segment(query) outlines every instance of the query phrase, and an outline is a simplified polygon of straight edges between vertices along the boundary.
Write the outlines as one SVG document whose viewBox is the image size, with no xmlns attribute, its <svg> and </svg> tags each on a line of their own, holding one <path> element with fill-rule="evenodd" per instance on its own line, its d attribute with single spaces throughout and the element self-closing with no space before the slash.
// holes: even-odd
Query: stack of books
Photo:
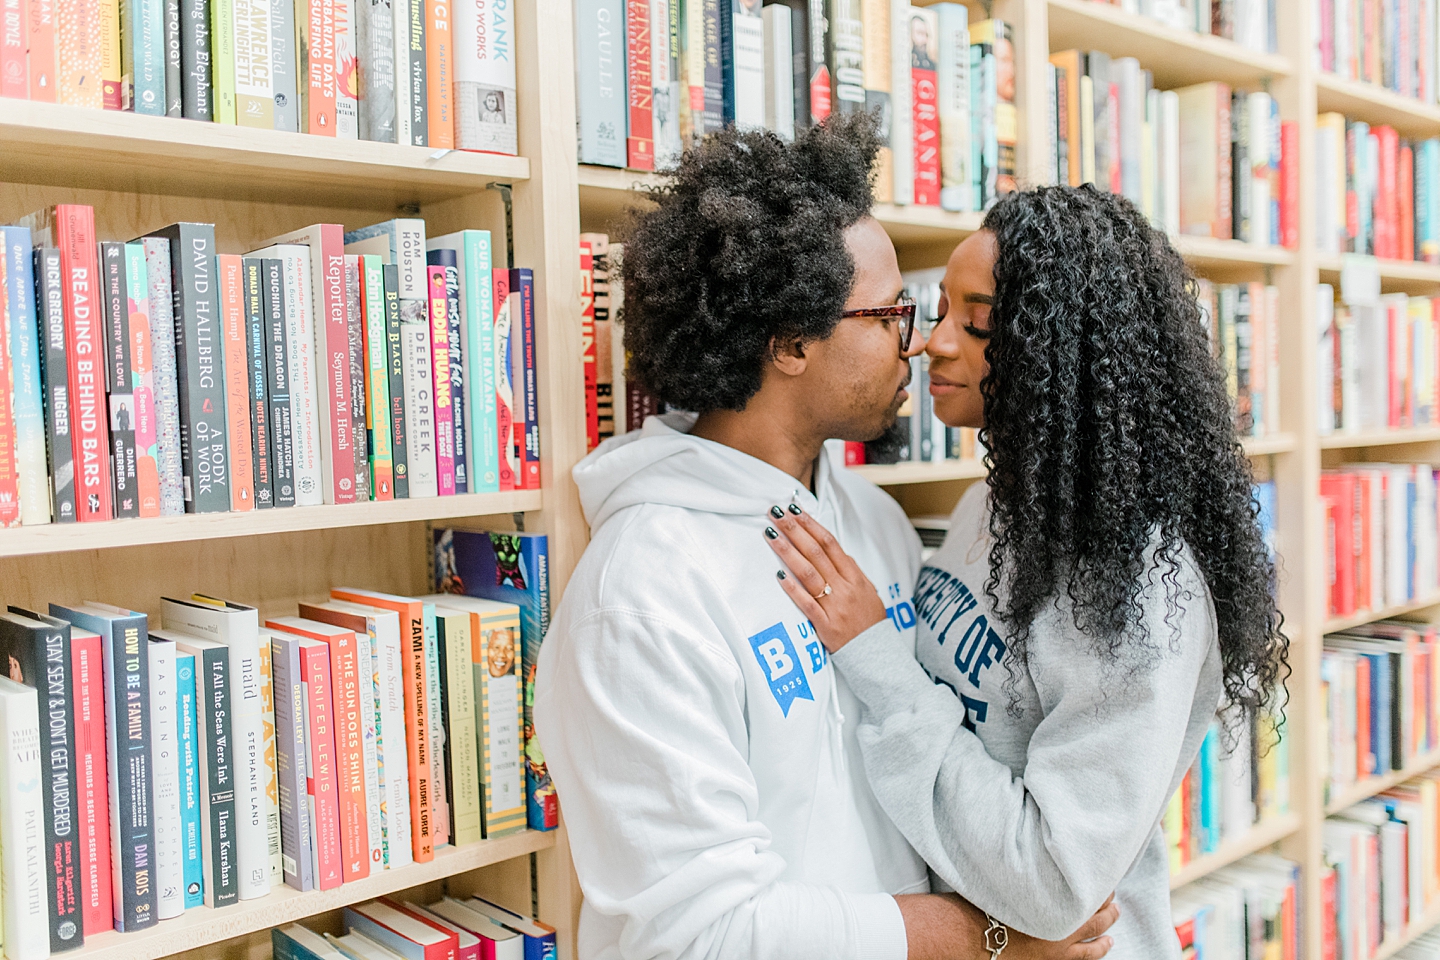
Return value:
<svg viewBox="0 0 1440 960">
<path fill-rule="evenodd" d="M 1216 284 L 1199 279 L 1197 286 L 1202 315 L 1216 356 L 1225 374 L 1227 390 L 1232 403 L 1237 433 L 1243 437 L 1258 437 L 1274 434 L 1280 430 L 1280 409 L 1279 343 L 1280 313 L 1278 288 L 1259 283 L 1237 284 Z"/>
<path fill-rule="evenodd" d="M 261 616 L 254 607 L 197 594 L 159 600 L 159 625 L 144 613 L 89 601 L 50 604 L 46 613 L 11 607 L 0 616 L 0 649 L 11 665 L 0 684 L 0 860 L 7 955 L 29 957 L 80 947 L 87 933 L 142 930 L 194 907 L 218 908 L 264 896 L 281 883 L 300 891 L 327 889 L 435 857 L 435 850 L 557 825 L 554 800 L 524 708 L 548 614 L 548 576 L 543 535 L 437 533 L 437 560 L 446 564 L 443 586 L 472 592 L 409 597 L 345 587 L 332 589 L 329 601 L 299 604 L 294 616 Z"/>
<path fill-rule="evenodd" d="M 1316 67 L 1345 79 L 1380 85 L 1403 96 L 1416 98 L 1427 104 L 1436 104 L 1437 9 L 1433 0 L 1409 0 L 1405 3 L 1384 2 L 1380 0 L 1320 0 L 1316 6 Z"/>
<path fill-rule="evenodd" d="M 1354 253 L 1401 260 L 1440 264 L 1440 139 L 1412 140 L 1400 136 L 1392 126 L 1370 124 L 1332 112 L 1319 115 L 1316 126 L 1315 177 L 1316 242 L 1319 252 L 1333 254 Z"/>
<path fill-rule="evenodd" d="M 491 4 L 450 5 L 440 0 L 396 0 L 387 4 L 336 0 L 36 0 L 7 7 L 6 32 L 0 47 L 0 96 L 343 138 L 509 154 L 517 154 L 515 36 L 508 6 Z"/>
<path fill-rule="evenodd" d="M 1275 855 L 1257 854 L 1245 858 L 1172 893 L 1172 914 L 1183 955 L 1208 960 L 1243 960 L 1262 957 L 1289 958 L 1300 957 L 1300 864 Z"/>
<path fill-rule="evenodd" d="M 0 526 L 205 513 L 528 489 L 541 485 L 534 286 L 530 269 L 493 269 L 488 231 L 467 230 L 428 239 L 423 219 L 396 219 L 347 233 L 340 224 L 317 224 L 275 237 L 246 254 L 219 253 L 213 224 L 179 222 L 129 242 L 97 242 L 92 207 L 60 204 L 6 228 L 3 287 L 8 307 L 0 335 Z"/>
<path fill-rule="evenodd" d="M 426 905 L 411 899 L 384 898 L 344 908 L 342 919 L 343 935 L 319 933 L 297 924 L 271 930 L 273 960 L 489 960 L 556 960 L 555 928 L 476 896 L 465 900 L 445 897 Z"/>
<path fill-rule="evenodd" d="M 1440 298 L 1408 296 L 1404 294 L 1383 295 L 1373 303 L 1337 304 L 1332 286 L 1323 283 L 1317 287 L 1317 325 L 1320 335 L 1317 368 L 1318 431 L 1322 434 L 1434 426 L 1440 419 L 1440 380 L 1436 352 L 1440 337 Z"/>
<path fill-rule="evenodd" d="M 1437 545 L 1436 472 L 1427 464 L 1361 463 L 1322 473 L 1320 488 L 1326 519 L 1327 568 L 1329 572 L 1328 616 L 1348 617 L 1432 597 L 1437 589 Z"/>
</svg>

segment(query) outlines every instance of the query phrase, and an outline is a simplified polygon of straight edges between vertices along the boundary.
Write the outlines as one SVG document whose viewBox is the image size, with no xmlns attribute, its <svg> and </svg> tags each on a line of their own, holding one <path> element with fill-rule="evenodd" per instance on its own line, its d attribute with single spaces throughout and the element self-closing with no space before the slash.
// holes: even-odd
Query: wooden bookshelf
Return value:
<svg viewBox="0 0 1440 960">
<path fill-rule="evenodd" d="M 1433 137 L 1440 126 L 1440 106 L 1424 103 L 1418 99 L 1402 96 L 1377 85 L 1344 79 L 1336 75 L 1316 70 L 1314 76 L 1318 112 L 1338 112 L 1375 124 L 1387 124 L 1395 127 L 1401 136 Z"/>
<path fill-rule="evenodd" d="M 848 468 L 880 486 L 976 479 L 983 478 L 986 472 L 983 464 L 973 459 L 961 460 L 948 460 L 926 463 L 869 464 Z"/>
<path fill-rule="evenodd" d="M 1423 934 L 1440 924 L 1440 905 L 1427 911 L 1405 929 L 1402 934 L 1383 940 L 1370 960 L 1385 960 L 1396 955 L 1400 950 L 1414 942 Z"/>
<path fill-rule="evenodd" d="M 1415 758 L 1401 770 L 1391 771 L 1381 776 L 1369 777 L 1349 786 L 1326 802 L 1325 811 L 1327 816 L 1336 814 L 1366 799 L 1398 785 L 1414 777 L 1425 773 L 1440 765 L 1440 749 Z"/>
<path fill-rule="evenodd" d="M 1440 285 L 1440 265 L 1411 261 L 1395 260 L 1369 257 L 1382 280 L 1405 281 L 1421 284 L 1433 284 Z M 1331 255 L 1327 254 L 1317 258 L 1318 268 L 1323 282 L 1337 283 L 1346 260 L 1345 256 Z M 1417 293 L 1434 292 L 1418 288 Z"/>
<path fill-rule="evenodd" d="M 1394 605 L 1376 610 L 1361 611 L 1346 617 L 1327 618 L 1322 627 L 1325 634 L 1339 632 L 1361 625 L 1387 619 L 1407 617 L 1433 607 L 1440 606 L 1440 592 L 1402 604 Z"/>
<path fill-rule="evenodd" d="M 1214 852 L 1203 855 L 1188 863 L 1172 874 L 1170 880 L 1171 889 L 1177 889 L 1249 855 L 1269 848 L 1292 835 L 1300 828 L 1300 818 L 1292 812 L 1259 822 L 1242 836 L 1223 843 Z"/>
<path fill-rule="evenodd" d="M 81 949 L 64 955 L 82 960 L 148 960 L 200 949 L 381 896 L 384 896 L 555 847 L 556 834 L 526 830 L 514 835 L 460 847 L 445 847 L 437 850 L 432 861 L 380 873 L 324 891 L 300 892 L 284 885 L 273 889 L 267 896 L 219 909 L 199 907 L 135 933 L 110 932 L 89 938 Z"/>
<path fill-rule="evenodd" d="M 1339 450 L 1391 446 L 1407 444 L 1440 442 L 1440 427 L 1422 427 L 1418 428 L 1392 429 L 1333 433 L 1319 437 L 1318 445 L 1321 450 Z"/>
</svg>

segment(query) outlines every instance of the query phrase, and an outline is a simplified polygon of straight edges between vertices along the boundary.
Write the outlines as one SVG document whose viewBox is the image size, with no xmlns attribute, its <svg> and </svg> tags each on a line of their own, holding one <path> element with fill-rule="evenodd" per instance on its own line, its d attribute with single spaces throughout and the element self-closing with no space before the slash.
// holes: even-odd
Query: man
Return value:
<svg viewBox="0 0 1440 960">
<path fill-rule="evenodd" d="M 880 810 L 866 782 L 854 733 L 858 704 L 777 582 L 764 514 L 795 503 L 831 529 L 883 592 L 892 618 L 913 644 L 915 618 L 909 600 L 919 566 L 919 542 L 897 505 L 876 488 L 827 460 L 824 439 L 872 440 L 894 422 L 921 338 L 908 338 L 914 305 L 900 304 L 901 280 L 892 244 L 870 212 L 870 169 L 878 146 L 873 119 L 837 116 L 788 145 L 770 134 L 724 132 L 688 152 L 654 211 L 638 215 L 625 250 L 625 334 L 631 374 L 672 407 L 699 412 L 649 419 L 642 430 L 607 442 L 574 470 L 593 539 L 570 582 L 541 655 L 535 703 L 537 726 L 567 819 L 575 864 L 585 896 L 578 943 L 581 959 L 671 957 L 890 960 L 986 957 L 986 918 L 953 895 L 930 895 L 926 866 Z M 1013 934 L 1004 959 L 1102 957 L 1109 942 L 1080 943 L 1114 922 L 1109 907 L 1065 944 L 1046 944 Z"/>
</svg>

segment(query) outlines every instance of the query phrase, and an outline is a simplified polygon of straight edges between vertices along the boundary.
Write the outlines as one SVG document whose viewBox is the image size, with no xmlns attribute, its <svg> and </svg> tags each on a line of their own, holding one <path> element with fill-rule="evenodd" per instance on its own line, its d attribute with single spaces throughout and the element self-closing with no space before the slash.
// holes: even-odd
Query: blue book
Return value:
<svg viewBox="0 0 1440 960">
<path fill-rule="evenodd" d="M 552 830 L 559 822 L 554 788 L 533 727 L 533 684 L 541 643 L 550 623 L 548 540 L 544 534 L 470 532 L 445 529 L 434 531 L 434 582 L 436 591 L 480 597 L 517 605 L 521 613 L 525 754 L 528 826 L 534 830 Z"/>
<path fill-rule="evenodd" d="M 1219 818 L 1220 802 L 1220 783 L 1218 753 L 1219 728 L 1217 724 L 1212 722 L 1200 747 L 1199 766 L 1201 774 L 1199 786 L 1200 791 L 1201 831 L 1201 852 L 1209 853 L 1218 848 L 1220 840 Z"/>
<path fill-rule="evenodd" d="M 200 775 L 198 749 L 198 721 L 193 654 L 176 652 L 178 746 L 180 769 L 180 805 L 182 824 L 182 859 L 186 909 L 204 904 L 204 892 L 200 813 Z"/>
<path fill-rule="evenodd" d="M 1406 543 L 1407 557 L 1406 580 L 1406 597 L 1412 600 L 1417 597 L 1417 592 L 1415 579 L 1417 563 L 1417 543 L 1415 534 L 1418 520 L 1417 511 L 1417 487 L 1413 477 L 1406 484 Z"/>
<path fill-rule="evenodd" d="M 471 909 L 488 917 L 493 921 L 524 936 L 524 960 L 555 960 L 557 955 L 555 930 L 550 926 L 540 923 L 529 917 L 523 916 L 477 896 L 461 902 Z"/>
<path fill-rule="evenodd" d="M 167 111 L 165 81 L 165 5 L 163 0 L 124 0 L 121 4 L 121 58 L 122 74 L 126 79 L 126 106 L 138 114 L 165 116 Z"/>
<path fill-rule="evenodd" d="M 575 13 L 578 162 L 619 167 L 626 167 L 627 121 L 627 80 L 624 53 L 626 43 L 625 4 L 620 0 L 576 0 Z"/>
<path fill-rule="evenodd" d="M 22 524 L 48 524 L 52 515 L 46 449 L 46 442 L 31 232 L 27 227 L 3 227 L 6 287 L 9 315 L 9 344 L 13 370 L 13 412 L 16 430 L 14 455 L 19 469 L 19 488 Z"/>
<path fill-rule="evenodd" d="M 1371 747 L 1375 760 L 1372 775 L 1383 775 L 1393 769 L 1392 736 L 1393 694 L 1390 655 L 1386 653 L 1365 654 L 1370 663 L 1371 709 Z"/>
<path fill-rule="evenodd" d="M 334 960 L 345 957 L 320 935 L 296 923 L 283 928 L 275 927 L 271 932 L 273 960 Z"/>
</svg>

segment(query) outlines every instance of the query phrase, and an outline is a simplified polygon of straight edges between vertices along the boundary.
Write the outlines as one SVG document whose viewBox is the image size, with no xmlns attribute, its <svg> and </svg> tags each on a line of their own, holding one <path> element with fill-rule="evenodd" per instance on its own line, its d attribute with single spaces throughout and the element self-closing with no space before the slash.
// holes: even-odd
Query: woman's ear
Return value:
<svg viewBox="0 0 1440 960">
<path fill-rule="evenodd" d="M 772 338 L 770 345 L 772 362 L 780 373 L 791 377 L 803 375 L 808 365 L 807 344 L 802 340 Z"/>
</svg>

